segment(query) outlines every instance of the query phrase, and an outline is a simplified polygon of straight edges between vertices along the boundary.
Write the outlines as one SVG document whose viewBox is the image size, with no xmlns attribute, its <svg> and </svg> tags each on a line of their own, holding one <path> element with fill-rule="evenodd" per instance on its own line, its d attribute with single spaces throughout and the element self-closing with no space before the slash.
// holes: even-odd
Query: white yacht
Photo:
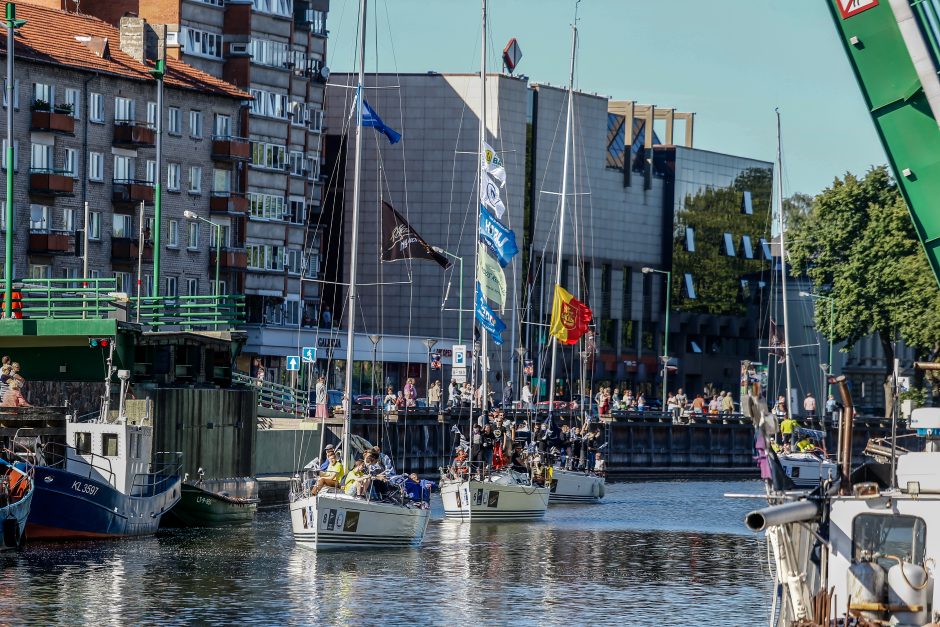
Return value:
<svg viewBox="0 0 940 627">
<path fill-rule="evenodd" d="M 549 500 L 549 488 L 533 484 L 530 473 L 522 473 L 507 469 L 492 472 L 480 471 L 479 476 L 474 478 L 442 478 L 440 490 L 444 509 L 445 519 L 471 522 L 498 522 L 531 520 L 544 518 Z"/>
</svg>

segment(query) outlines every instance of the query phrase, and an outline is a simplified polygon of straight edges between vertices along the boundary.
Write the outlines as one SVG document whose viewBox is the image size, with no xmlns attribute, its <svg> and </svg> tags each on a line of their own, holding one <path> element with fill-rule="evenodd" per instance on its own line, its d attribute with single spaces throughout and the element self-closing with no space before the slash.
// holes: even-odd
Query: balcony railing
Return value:
<svg viewBox="0 0 940 627">
<path fill-rule="evenodd" d="M 31 130 L 36 131 L 52 132 L 61 134 L 74 135 L 75 121 L 72 114 L 63 109 L 43 110 L 38 110 L 34 109 L 31 114 Z"/>
<path fill-rule="evenodd" d="M 114 128 L 113 145 L 121 147 L 132 147 L 155 146 L 156 135 L 154 127 L 150 124 L 127 120 L 116 119 Z"/>
<path fill-rule="evenodd" d="M 250 161 L 251 153 L 250 141 L 244 138 L 225 135 L 219 136 L 212 136 L 212 151 L 211 155 L 212 159 L 219 161 Z"/>
<path fill-rule="evenodd" d="M 245 195 L 237 192 L 217 191 L 212 191 L 210 198 L 210 212 L 228 214 L 228 213 L 247 214 L 249 210 L 250 205 L 249 201 Z"/>
<path fill-rule="evenodd" d="M 29 190 L 31 194 L 53 196 L 69 196 L 73 195 L 74 180 L 70 172 L 64 170 L 60 170 L 47 168 L 30 168 L 30 185 Z"/>
<path fill-rule="evenodd" d="M 222 247 L 221 251 L 220 260 L 220 267 L 229 270 L 245 270 L 247 267 L 247 251 L 243 249 L 231 248 Z M 210 268 L 214 268 L 216 260 L 216 250 L 213 246 L 210 251 L 210 260 L 209 264 Z"/>
<path fill-rule="evenodd" d="M 141 252 L 137 238 L 112 237 L 111 242 L 111 257 L 113 261 L 137 261 L 139 256 L 146 262 L 152 262 L 153 258 L 153 243 L 148 241 L 144 241 L 144 246 Z"/>
<path fill-rule="evenodd" d="M 70 231 L 46 229 L 38 229 L 30 228 L 29 235 L 28 252 L 34 254 L 66 254 L 72 252 L 72 247 L 74 234 Z"/>
<path fill-rule="evenodd" d="M 153 202 L 154 198 L 154 183 L 145 180 L 131 179 L 114 179 L 112 187 L 112 202 L 116 204 L 136 204 L 143 202 L 149 204 Z"/>
</svg>

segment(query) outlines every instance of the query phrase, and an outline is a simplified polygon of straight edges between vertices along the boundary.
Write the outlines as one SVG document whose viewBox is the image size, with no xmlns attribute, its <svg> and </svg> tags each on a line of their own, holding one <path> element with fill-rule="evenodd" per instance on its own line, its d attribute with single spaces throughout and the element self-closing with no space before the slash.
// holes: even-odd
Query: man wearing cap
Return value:
<svg viewBox="0 0 940 627">
<path fill-rule="evenodd" d="M 323 472 L 327 470 L 330 464 L 328 458 L 329 454 L 334 452 L 334 447 L 331 443 L 325 447 L 323 457 L 323 461 L 320 466 L 320 471 Z"/>
</svg>

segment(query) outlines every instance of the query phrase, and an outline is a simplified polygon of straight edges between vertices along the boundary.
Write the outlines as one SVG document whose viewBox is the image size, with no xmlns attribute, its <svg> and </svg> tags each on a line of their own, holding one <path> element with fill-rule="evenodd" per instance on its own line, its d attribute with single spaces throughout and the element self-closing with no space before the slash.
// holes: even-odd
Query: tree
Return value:
<svg viewBox="0 0 940 627">
<path fill-rule="evenodd" d="M 833 297 L 834 320 L 832 341 L 846 343 L 846 351 L 871 333 L 877 334 L 884 353 L 885 413 L 889 413 L 893 404 L 893 341 L 898 336 L 917 349 L 931 347 L 935 352 L 940 335 L 940 295 L 917 238 L 905 204 L 885 166 L 873 168 L 861 179 L 849 173 L 815 197 L 810 214 L 800 222 L 790 241 L 789 256 L 795 272 L 805 272 L 818 292 Z M 817 308 L 817 328 L 828 335 L 829 323 L 829 307 Z"/>
</svg>

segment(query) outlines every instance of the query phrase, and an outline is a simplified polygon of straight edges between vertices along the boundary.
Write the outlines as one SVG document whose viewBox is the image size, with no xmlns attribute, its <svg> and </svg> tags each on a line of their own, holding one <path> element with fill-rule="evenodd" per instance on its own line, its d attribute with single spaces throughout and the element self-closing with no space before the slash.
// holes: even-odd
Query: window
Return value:
<svg viewBox="0 0 940 627">
<path fill-rule="evenodd" d="M 219 137 L 228 137 L 232 135 L 231 128 L 231 118 L 229 115 L 215 114 L 214 119 L 214 134 Z"/>
<path fill-rule="evenodd" d="M 52 278 L 51 269 L 51 265 L 39 264 L 29 264 L 28 270 L 30 279 L 47 279 Z"/>
<path fill-rule="evenodd" d="M 253 269 L 268 270 L 283 270 L 283 250 L 280 246 L 260 245 L 250 245 L 247 247 L 248 257 L 248 267 Z"/>
<path fill-rule="evenodd" d="M 193 110 L 194 111 L 190 111 L 189 122 L 189 130 L 191 138 L 202 138 L 203 124 L 203 116 L 202 112 Z"/>
<path fill-rule="evenodd" d="M 289 274 L 297 275 L 301 274 L 302 268 L 303 251 L 294 249 L 287 251 L 286 260 L 286 264 Z"/>
<path fill-rule="evenodd" d="M 148 183 L 155 184 L 156 182 L 156 162 L 153 160 L 146 160 L 146 180 Z"/>
<path fill-rule="evenodd" d="M 222 59 L 223 40 L 222 35 L 189 27 L 183 27 L 181 30 L 181 36 L 183 43 L 183 50 L 187 54 L 209 58 Z"/>
<path fill-rule="evenodd" d="M 687 252 L 695 252 L 694 227 L 686 227 L 685 232 L 685 248 Z"/>
<path fill-rule="evenodd" d="M 187 248 L 191 250 L 199 249 L 199 222 L 191 221 L 188 226 L 188 231 Z"/>
<path fill-rule="evenodd" d="M 69 232 L 73 232 L 75 230 L 74 226 L 74 209 L 69 208 L 65 208 L 63 211 L 62 230 Z"/>
<path fill-rule="evenodd" d="M 118 434 L 114 433 L 104 433 L 102 436 L 102 454 L 107 457 L 118 457 Z"/>
<path fill-rule="evenodd" d="M 214 249 L 216 246 L 216 237 L 219 230 L 221 230 L 221 247 L 226 247 L 230 246 L 230 235 L 231 227 L 226 224 L 220 224 L 221 229 L 217 229 L 214 227 L 209 230 L 210 246 Z"/>
<path fill-rule="evenodd" d="M 726 256 L 732 257 L 736 257 L 736 252 L 733 237 L 731 233 L 725 232 L 723 235 L 723 240 L 724 252 Z"/>
<path fill-rule="evenodd" d="M 310 130 L 316 132 L 321 132 L 322 130 L 323 113 L 322 109 L 314 109 L 310 111 L 309 118 L 310 123 L 309 126 Z"/>
<path fill-rule="evenodd" d="M 167 277 L 166 282 L 166 296 L 174 298 L 178 296 L 178 282 L 177 277 Z"/>
<path fill-rule="evenodd" d="M 252 157 L 251 164 L 254 166 L 275 169 L 284 169 L 287 162 L 287 153 L 286 146 L 282 145 L 260 142 L 252 142 Z"/>
<path fill-rule="evenodd" d="M 89 212 L 89 224 L 87 225 L 89 239 L 96 240 L 100 240 L 100 232 L 101 216 L 100 212 Z"/>
<path fill-rule="evenodd" d="M 168 230 L 167 247 L 177 247 L 179 244 L 179 224 L 178 220 L 171 219 L 168 223 Z"/>
<path fill-rule="evenodd" d="M 129 272 L 115 271 L 114 274 L 116 290 L 118 292 L 124 292 L 129 294 L 133 294 L 133 284 L 131 275 Z"/>
<path fill-rule="evenodd" d="M 80 93 L 78 89 L 70 88 L 66 88 L 64 94 L 64 103 L 72 108 L 72 117 L 77 120 L 81 118 L 80 111 Z"/>
<path fill-rule="evenodd" d="M 763 258 L 764 260 L 769 261 L 772 259 L 772 255 L 771 248 L 770 244 L 767 239 L 761 237 L 760 242 Z"/>
<path fill-rule="evenodd" d="M 896 556 L 906 562 L 922 564 L 925 557 L 925 545 L 926 525 L 923 519 L 908 515 L 889 515 L 874 513 L 864 513 L 855 517 L 852 530 L 853 560 L 860 561 L 871 559 L 876 554 L 880 556 Z M 898 563 L 894 558 L 878 557 L 876 561 L 886 570 Z"/>
<path fill-rule="evenodd" d="M 283 219 L 285 207 L 285 200 L 283 196 L 278 196 L 269 194 L 253 193 L 249 193 L 250 213 L 252 217 L 266 219 L 272 219 L 279 220 Z"/>
<path fill-rule="evenodd" d="M 131 238 L 133 235 L 133 221 L 132 216 L 124 214 L 114 214 L 113 219 L 112 237 L 117 238 Z"/>
<path fill-rule="evenodd" d="M 115 122 L 119 123 L 123 122 L 127 123 L 131 123 L 135 122 L 135 103 L 132 99 L 121 97 L 115 97 Z"/>
<path fill-rule="evenodd" d="M 252 38 L 250 44 L 251 62 L 257 64 L 278 67 L 286 67 L 289 59 L 289 49 L 287 43 L 271 41 L 263 39 Z"/>
<path fill-rule="evenodd" d="M 64 165 L 63 169 L 66 174 L 74 178 L 78 179 L 77 153 L 75 149 L 67 148 L 64 151 Z"/>
<path fill-rule="evenodd" d="M 43 205 L 31 204 L 30 207 L 30 226 L 31 230 L 44 230 L 49 228 L 48 218 L 49 208 Z"/>
<path fill-rule="evenodd" d="M 305 219 L 305 204 L 303 196 L 290 196 L 287 217 L 288 221 L 299 224 L 303 223 Z"/>
<path fill-rule="evenodd" d="M 167 114 L 167 133 L 171 135 L 181 135 L 181 113 L 179 107 L 168 107 Z"/>
<path fill-rule="evenodd" d="M 134 158 L 116 155 L 114 157 L 114 162 L 113 179 L 116 181 L 130 181 L 135 179 L 135 167 Z"/>
<path fill-rule="evenodd" d="M 152 128 L 156 128 L 157 118 L 157 102 L 148 101 L 147 104 L 147 124 Z"/>
<path fill-rule="evenodd" d="M 213 192 L 221 192 L 228 193 L 231 189 L 231 171 L 226 169 L 213 169 Z"/>
<path fill-rule="evenodd" d="M 750 237 L 746 235 L 742 235 L 742 251 L 744 258 L 749 259 L 754 259 L 753 249 L 751 243 Z"/>
<path fill-rule="evenodd" d="M 20 105 L 19 88 L 19 80 L 14 78 L 14 109 L 19 109 Z M 2 100 L 4 109 L 7 107 L 7 100 L 6 81 L 4 81 L 4 86 Z"/>
<path fill-rule="evenodd" d="M 33 103 L 41 102 L 50 107 L 54 106 L 54 87 L 50 85 L 41 83 L 33 83 Z"/>
<path fill-rule="evenodd" d="M 258 12 L 267 13 L 284 16 L 291 16 L 293 11 L 293 0 L 252 0 L 253 9 Z"/>
<path fill-rule="evenodd" d="M 189 192 L 193 194 L 200 194 L 202 190 L 201 184 L 202 182 L 202 168 L 198 166 L 191 166 L 189 170 Z"/>
<path fill-rule="evenodd" d="M 91 92 L 89 95 L 89 121 L 97 123 L 104 123 L 105 119 L 104 104 L 103 96 L 99 93 Z"/>
<path fill-rule="evenodd" d="M 684 273 L 684 286 L 685 294 L 688 299 L 693 300 L 697 298 L 694 286 L 693 278 L 691 273 Z"/>
<path fill-rule="evenodd" d="M 310 9 L 306 11 L 305 16 L 310 25 L 311 34 L 324 36 L 327 34 L 326 25 L 327 12 L 318 10 Z"/>
<path fill-rule="evenodd" d="M 753 215 L 753 211 L 752 196 L 750 191 L 744 191 L 742 197 L 741 210 L 742 214 L 749 215 Z"/>
<path fill-rule="evenodd" d="M 169 163 L 167 166 L 167 191 L 180 191 L 181 179 L 181 166 L 177 163 Z"/>
<path fill-rule="evenodd" d="M 6 171 L 7 165 L 7 144 L 6 139 L 3 139 L 2 144 L 2 157 L 0 157 L 0 163 L 2 163 L 2 169 Z M 18 143 L 15 139 L 13 147 L 13 156 L 14 160 L 13 165 L 14 171 L 18 170 Z"/>
<path fill-rule="evenodd" d="M 305 161 L 304 153 L 299 151 L 291 151 L 289 154 L 290 172 L 292 175 L 303 176 Z"/>
<path fill-rule="evenodd" d="M 267 90 L 251 89 L 250 92 L 253 98 L 249 105 L 249 109 L 252 114 L 283 119 L 287 117 L 288 99 L 287 95 L 268 91 Z"/>
<path fill-rule="evenodd" d="M 97 152 L 88 152 L 88 178 L 92 181 L 102 181 L 104 176 L 103 171 L 103 153 Z"/>
<path fill-rule="evenodd" d="M 187 294 L 191 296 L 199 296 L 199 280 L 195 278 L 186 278 L 187 288 Z"/>
<path fill-rule="evenodd" d="M 155 218 L 153 217 L 144 217 L 144 231 L 143 233 L 144 241 L 148 243 L 153 243 L 153 238 Z"/>
<path fill-rule="evenodd" d="M 91 453 L 91 432 L 76 432 L 75 434 L 74 447 L 77 453 L 86 455 Z"/>
<path fill-rule="evenodd" d="M 52 156 L 53 146 L 35 143 L 31 144 L 31 158 L 30 167 L 34 170 L 50 170 L 52 167 Z"/>
</svg>

